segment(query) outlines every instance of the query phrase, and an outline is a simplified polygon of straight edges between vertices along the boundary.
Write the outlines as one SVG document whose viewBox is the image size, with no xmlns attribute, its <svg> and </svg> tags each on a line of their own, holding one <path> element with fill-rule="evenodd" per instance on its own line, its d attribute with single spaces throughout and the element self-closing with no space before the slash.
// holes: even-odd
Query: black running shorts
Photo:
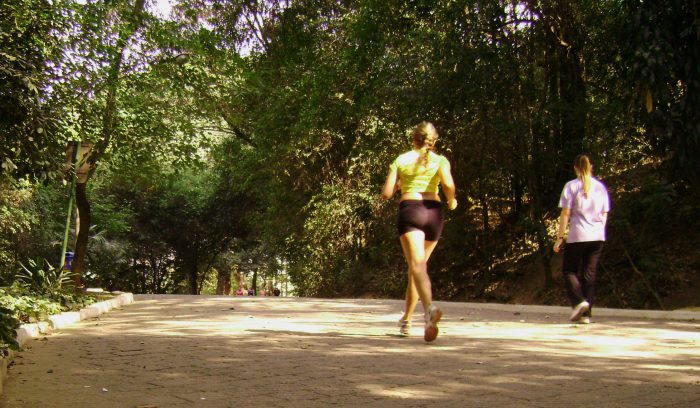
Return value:
<svg viewBox="0 0 700 408">
<path fill-rule="evenodd" d="M 442 233 L 443 227 L 443 212 L 441 202 L 432 200 L 406 200 L 400 202 L 398 221 L 398 234 L 402 235 L 408 232 L 419 230 L 425 232 L 425 241 L 437 241 Z"/>
</svg>

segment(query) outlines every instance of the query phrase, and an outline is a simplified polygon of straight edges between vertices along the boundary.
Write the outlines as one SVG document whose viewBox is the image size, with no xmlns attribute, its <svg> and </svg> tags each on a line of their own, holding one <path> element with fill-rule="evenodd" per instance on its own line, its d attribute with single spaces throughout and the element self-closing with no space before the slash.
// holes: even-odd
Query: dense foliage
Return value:
<svg viewBox="0 0 700 408">
<path fill-rule="evenodd" d="M 25 260 L 43 257 L 57 264 L 69 187 L 61 183 L 65 141 L 79 139 L 93 143 L 88 181 L 78 185 L 79 230 L 70 232 L 76 249 L 76 271 L 84 284 L 138 292 L 223 293 L 234 273 L 234 285 L 279 284 L 288 276 L 299 296 L 402 296 L 406 269 L 394 231 L 395 202 L 380 201 L 379 190 L 391 158 L 409 148 L 408 128 L 425 119 L 435 123 L 441 135 L 437 149 L 451 160 L 461 206 L 448 215 L 446 231 L 431 264 L 438 298 L 512 300 L 504 286 L 535 269 L 542 301 L 556 302 L 556 266 L 550 247 L 560 189 L 573 176 L 570 165 L 577 154 L 587 152 L 614 197 L 602 295 L 611 306 L 664 307 L 664 297 L 696 276 L 697 259 L 671 256 L 673 246 L 697 242 L 699 123 L 700 59 L 698 10 L 692 1 L 579 0 L 575 1 L 331 0 L 180 0 L 167 15 L 157 14 L 154 1 L 56 1 L 24 0 L 1 7 L 0 72 L 3 100 L 0 199 L 0 273 L 9 285 Z M 684 242 L 659 238 L 681 231 Z"/>
</svg>

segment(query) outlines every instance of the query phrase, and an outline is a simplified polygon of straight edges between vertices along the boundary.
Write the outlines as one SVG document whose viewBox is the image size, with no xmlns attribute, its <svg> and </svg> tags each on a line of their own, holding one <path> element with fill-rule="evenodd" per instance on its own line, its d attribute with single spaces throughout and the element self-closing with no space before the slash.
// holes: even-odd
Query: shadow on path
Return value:
<svg viewBox="0 0 700 408">
<path fill-rule="evenodd" d="M 596 407 L 700 407 L 700 328 L 693 322 L 602 319 L 586 326 L 566 323 L 566 315 L 554 313 L 500 312 L 458 303 L 440 303 L 446 312 L 439 339 L 431 345 L 423 343 L 420 316 L 415 316 L 413 337 L 395 336 L 402 302 L 390 300 L 341 300 L 172 296 L 137 296 L 135 304 L 35 341 L 29 349 L 21 353 L 9 375 L 0 407 L 325 407 L 329 406 L 412 407 Z"/>
</svg>

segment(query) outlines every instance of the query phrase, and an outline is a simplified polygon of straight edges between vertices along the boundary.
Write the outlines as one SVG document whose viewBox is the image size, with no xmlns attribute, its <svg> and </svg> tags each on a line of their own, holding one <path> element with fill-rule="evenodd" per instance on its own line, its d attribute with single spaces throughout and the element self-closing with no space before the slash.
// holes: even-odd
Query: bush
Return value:
<svg viewBox="0 0 700 408">
<path fill-rule="evenodd" d="M 0 349 L 3 346 L 8 346 L 14 350 L 18 349 L 18 344 L 16 340 L 16 334 L 15 330 L 18 325 L 18 320 L 14 316 L 13 311 L 5 307 L 0 306 Z"/>
<path fill-rule="evenodd" d="M 25 323 L 34 322 L 46 319 L 49 315 L 61 313 L 65 309 L 61 304 L 50 299 L 30 295 L 22 293 L 22 288 L 15 287 L 13 288 L 0 288 L 0 307 L 4 308 L 20 323 Z"/>
<path fill-rule="evenodd" d="M 76 310 L 93 303 L 96 299 L 92 296 L 67 292 L 66 288 L 71 288 L 72 282 L 70 272 L 57 268 L 53 268 L 45 259 L 40 262 L 29 260 L 26 266 L 22 264 L 22 270 L 16 277 L 16 281 L 10 286 L 0 288 L 0 348 L 7 347 L 15 349 L 19 346 L 15 340 L 16 334 L 15 329 L 22 323 L 30 323 L 45 320 L 48 316 L 70 310 Z"/>
<path fill-rule="evenodd" d="M 23 270 L 16 276 L 22 284 L 26 285 L 31 292 L 39 294 L 47 295 L 52 297 L 60 293 L 63 288 L 68 287 L 72 285 L 71 272 L 60 268 L 55 268 L 51 266 L 49 262 L 44 259 L 42 263 L 30 259 L 28 262 L 29 268 L 21 264 Z M 42 267 L 39 266 L 41 263 Z"/>
<path fill-rule="evenodd" d="M 15 329 L 21 324 L 46 320 L 48 316 L 60 313 L 64 311 L 75 311 L 96 302 L 95 296 L 80 294 L 68 293 L 64 291 L 56 291 L 49 295 L 38 295 L 27 292 L 28 288 L 17 284 L 11 287 L 0 288 L 0 349 L 7 347 L 14 349 L 18 346 L 15 339 L 16 335 Z"/>
</svg>

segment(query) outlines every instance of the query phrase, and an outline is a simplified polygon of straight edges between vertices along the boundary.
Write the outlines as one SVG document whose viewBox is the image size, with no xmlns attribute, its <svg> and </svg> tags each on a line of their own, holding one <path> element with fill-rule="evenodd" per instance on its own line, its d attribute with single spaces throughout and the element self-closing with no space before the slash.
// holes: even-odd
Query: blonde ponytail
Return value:
<svg viewBox="0 0 700 408">
<path fill-rule="evenodd" d="M 588 199 L 591 184 L 592 170 L 592 166 L 589 159 L 586 155 L 581 154 L 576 157 L 574 161 L 574 168 L 578 178 L 582 182 L 584 191 L 584 196 Z"/>
<path fill-rule="evenodd" d="M 438 136 L 438 134 L 433 124 L 425 121 L 417 125 L 412 132 L 414 146 L 419 149 L 420 153 L 419 163 L 424 166 L 427 166 L 429 162 L 429 155 L 431 150 L 433 150 L 435 142 Z"/>
</svg>

